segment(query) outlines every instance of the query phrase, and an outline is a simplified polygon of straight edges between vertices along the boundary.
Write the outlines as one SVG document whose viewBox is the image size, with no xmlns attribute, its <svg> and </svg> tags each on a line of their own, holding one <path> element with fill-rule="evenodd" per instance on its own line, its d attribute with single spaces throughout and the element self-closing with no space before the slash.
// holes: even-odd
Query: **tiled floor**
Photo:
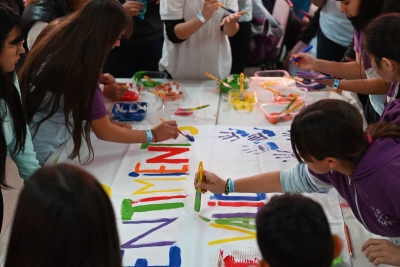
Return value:
<svg viewBox="0 0 400 267">
<path fill-rule="evenodd" d="M 7 159 L 6 166 L 6 176 L 7 182 L 13 189 L 6 190 L 2 190 L 4 203 L 4 209 L 3 226 L 1 230 L 2 234 L 6 228 L 10 221 L 13 216 L 17 203 L 20 190 L 23 186 L 23 181 L 19 176 L 17 167 L 11 159 Z"/>
</svg>

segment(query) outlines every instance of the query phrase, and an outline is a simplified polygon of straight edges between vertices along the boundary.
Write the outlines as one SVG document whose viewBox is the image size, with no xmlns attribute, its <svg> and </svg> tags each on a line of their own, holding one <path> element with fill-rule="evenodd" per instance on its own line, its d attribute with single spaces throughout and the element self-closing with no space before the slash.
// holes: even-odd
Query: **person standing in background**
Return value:
<svg viewBox="0 0 400 267">
<path fill-rule="evenodd" d="M 312 0 L 312 3 L 317 6 L 322 8 L 319 21 L 320 27 L 317 36 L 318 43 L 317 44 L 317 58 L 327 60 L 340 62 L 350 42 L 352 41 L 354 29 L 350 21 L 345 14 L 340 12 L 340 2 L 333 0 Z"/>
<path fill-rule="evenodd" d="M 241 16 L 238 21 L 239 25 L 239 29 L 237 33 L 233 36 L 229 38 L 232 56 L 232 61 L 231 74 L 236 74 L 244 72 L 246 58 L 248 53 L 248 46 L 251 34 L 251 30 L 252 10 L 253 9 L 252 2 L 255 0 L 238 0 L 239 10 L 245 10 L 247 13 Z"/>
<path fill-rule="evenodd" d="M 109 73 L 115 77 L 122 78 L 131 78 L 135 72 L 144 70 L 149 71 L 158 71 L 158 64 L 161 58 L 164 39 L 163 32 L 163 25 L 160 16 L 159 0 L 144 0 L 144 2 L 119 0 L 125 9 L 134 21 L 134 28 L 131 38 L 126 40 L 122 40 L 120 46 L 110 51 L 103 68 L 103 72 Z"/>
</svg>

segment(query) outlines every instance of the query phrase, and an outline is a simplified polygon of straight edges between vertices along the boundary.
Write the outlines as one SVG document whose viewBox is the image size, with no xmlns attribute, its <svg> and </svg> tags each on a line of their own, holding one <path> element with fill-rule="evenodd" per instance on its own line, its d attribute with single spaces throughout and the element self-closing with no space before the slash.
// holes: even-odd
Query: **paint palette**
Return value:
<svg viewBox="0 0 400 267">
<path fill-rule="evenodd" d="M 147 113 L 148 103 L 146 102 L 137 102 L 133 103 L 118 103 L 113 106 L 112 111 L 117 121 L 141 121 L 145 118 Z"/>
<path fill-rule="evenodd" d="M 257 267 L 259 262 L 262 258 L 260 251 L 256 248 L 245 247 L 235 246 L 225 246 L 220 249 L 218 256 L 215 262 L 214 260 L 213 266 L 224 267 Z M 208 265 L 211 266 L 211 264 Z"/>
</svg>

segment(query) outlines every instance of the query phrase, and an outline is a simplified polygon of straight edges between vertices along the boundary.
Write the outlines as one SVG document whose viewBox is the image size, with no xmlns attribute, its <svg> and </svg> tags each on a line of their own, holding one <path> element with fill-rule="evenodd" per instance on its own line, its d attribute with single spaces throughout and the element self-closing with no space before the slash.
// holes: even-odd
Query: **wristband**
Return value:
<svg viewBox="0 0 400 267">
<path fill-rule="evenodd" d="M 228 179 L 225 186 L 225 192 L 224 190 L 225 195 L 228 195 L 230 191 L 229 188 L 229 183 L 231 182 L 228 182 L 232 179 L 229 178 Z"/>
<path fill-rule="evenodd" d="M 234 191 L 234 180 L 230 179 L 228 179 L 229 183 L 228 181 L 229 187 L 229 193 L 233 193 Z"/>
<path fill-rule="evenodd" d="M 152 140 L 152 136 L 153 138 L 151 130 L 146 130 L 147 138 L 147 143 L 150 143 Z"/>
<path fill-rule="evenodd" d="M 334 81 L 333 87 L 334 89 L 338 89 L 340 82 L 340 80 L 336 79 Z"/>
<path fill-rule="evenodd" d="M 203 24 L 207 22 L 207 20 L 203 17 L 202 13 L 199 13 L 197 16 L 199 19 Z"/>
</svg>

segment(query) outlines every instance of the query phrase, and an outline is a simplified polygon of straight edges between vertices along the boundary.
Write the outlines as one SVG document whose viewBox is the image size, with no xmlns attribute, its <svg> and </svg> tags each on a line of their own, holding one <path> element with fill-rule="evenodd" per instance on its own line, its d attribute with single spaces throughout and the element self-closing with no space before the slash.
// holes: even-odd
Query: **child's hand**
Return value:
<svg viewBox="0 0 400 267">
<path fill-rule="evenodd" d="M 115 81 L 115 79 L 111 74 L 107 73 L 104 74 L 100 72 L 99 78 L 99 82 L 102 84 L 107 85 L 111 83 L 114 83 Z"/>
<path fill-rule="evenodd" d="M 178 129 L 176 122 L 177 121 L 167 121 L 163 122 L 158 126 L 154 129 L 155 134 L 158 142 L 164 141 L 173 138 L 171 139 L 175 139 L 179 136 Z"/>
<path fill-rule="evenodd" d="M 108 98 L 112 99 L 113 100 L 117 100 L 124 96 L 128 90 L 125 83 L 117 83 L 113 82 L 105 86 L 104 87 L 103 95 Z"/>
<path fill-rule="evenodd" d="M 297 60 L 292 62 L 294 65 L 299 68 L 309 70 L 316 70 L 315 65 L 317 61 L 314 57 L 307 53 L 303 53 L 301 52 L 297 54 L 295 54 L 291 57 L 291 61 L 293 58 L 297 58 Z"/>
<path fill-rule="evenodd" d="M 215 11 L 219 8 L 218 4 L 218 0 L 205 0 L 203 4 L 202 12 L 202 16 L 203 16 L 205 20 L 209 20 L 212 16 Z"/>
<path fill-rule="evenodd" d="M 225 189 L 226 181 L 222 179 L 213 173 L 203 170 L 203 174 L 202 181 L 199 185 L 198 180 L 198 174 L 196 173 L 194 180 L 194 186 L 196 190 L 197 188 L 201 189 L 202 193 L 207 193 L 205 192 L 209 191 L 215 194 L 220 194 L 225 192 Z"/>
<path fill-rule="evenodd" d="M 143 8 L 143 4 L 141 2 L 133 1 L 127 1 L 122 5 L 127 12 L 130 16 L 138 16 Z"/>
<path fill-rule="evenodd" d="M 365 251 L 365 255 L 371 263 L 373 263 L 376 267 L 380 264 L 386 264 L 396 266 L 400 266 L 400 247 L 396 245 L 385 239 L 369 239 L 362 245 L 361 252 Z"/>
<path fill-rule="evenodd" d="M 220 25 L 221 26 L 232 24 L 235 24 L 238 20 L 243 14 L 246 14 L 246 12 L 247 11 L 243 10 L 242 11 L 234 13 L 235 14 L 231 14 L 228 16 L 224 17 Z"/>
</svg>

